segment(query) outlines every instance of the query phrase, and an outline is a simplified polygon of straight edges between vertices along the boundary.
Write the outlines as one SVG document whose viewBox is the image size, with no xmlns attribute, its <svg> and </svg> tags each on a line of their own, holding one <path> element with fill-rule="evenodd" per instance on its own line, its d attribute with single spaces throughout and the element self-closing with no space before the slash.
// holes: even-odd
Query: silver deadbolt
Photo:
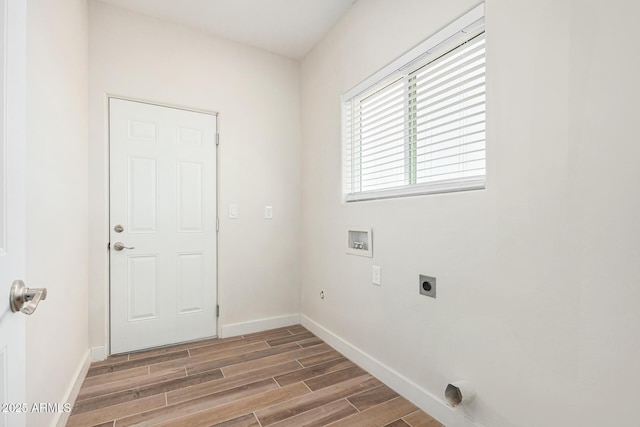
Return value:
<svg viewBox="0 0 640 427">
<path fill-rule="evenodd" d="M 134 246 L 130 247 L 125 246 L 122 242 L 118 242 L 114 243 L 114 250 L 118 251 L 122 251 L 124 249 L 135 249 L 135 247 Z"/>
<path fill-rule="evenodd" d="M 117 233 L 122 233 L 124 230 L 123 226 L 119 224 L 118 224 L 114 226 L 114 231 Z"/>
<path fill-rule="evenodd" d="M 45 300 L 47 296 L 47 288 L 27 288 L 22 280 L 17 280 L 13 282 L 10 292 L 10 307 L 12 312 L 17 312 L 19 311 L 28 315 L 32 315 L 41 300 Z"/>
</svg>

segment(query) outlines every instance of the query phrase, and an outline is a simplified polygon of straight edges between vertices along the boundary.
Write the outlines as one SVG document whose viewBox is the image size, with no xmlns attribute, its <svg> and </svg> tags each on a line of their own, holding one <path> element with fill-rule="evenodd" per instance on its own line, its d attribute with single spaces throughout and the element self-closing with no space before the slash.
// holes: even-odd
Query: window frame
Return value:
<svg viewBox="0 0 640 427">
<path fill-rule="evenodd" d="M 471 34 L 469 40 L 484 32 L 484 2 L 469 11 L 374 74 L 343 94 L 341 99 L 343 135 L 343 161 L 342 166 L 343 200 L 347 202 L 450 192 L 484 189 L 486 185 L 486 165 L 484 175 L 467 178 L 459 178 L 426 183 L 417 183 L 417 147 L 415 135 L 407 137 L 405 155 L 405 174 L 408 184 L 381 190 L 354 191 L 355 186 L 360 186 L 358 174 L 353 172 L 356 165 L 352 164 L 347 169 L 347 161 L 353 162 L 356 155 L 350 152 L 349 140 L 353 144 L 356 139 L 353 134 L 354 129 L 347 124 L 354 118 L 347 117 L 352 108 L 351 103 L 364 99 L 392 84 L 399 79 L 405 79 L 405 96 L 411 88 L 412 73 L 459 46 L 454 40 L 462 34 Z M 405 129 L 417 129 L 416 117 L 411 118 L 410 109 L 416 107 L 410 103 L 416 98 L 407 97 L 402 108 L 409 108 L 404 116 Z M 413 126 L 409 122 L 414 119 Z M 487 149 L 485 141 L 485 154 Z"/>
</svg>

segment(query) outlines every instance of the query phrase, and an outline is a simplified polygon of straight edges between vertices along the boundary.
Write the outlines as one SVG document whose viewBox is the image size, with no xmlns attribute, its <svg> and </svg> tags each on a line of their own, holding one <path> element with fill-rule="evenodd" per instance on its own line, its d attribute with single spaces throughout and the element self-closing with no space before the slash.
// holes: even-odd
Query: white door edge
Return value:
<svg viewBox="0 0 640 427">
<path fill-rule="evenodd" d="M 12 313 L 9 304 L 10 289 L 14 280 L 25 279 L 26 267 L 26 226 L 25 222 L 26 204 L 26 132 L 27 126 L 26 103 L 27 6 L 23 0 L 1 0 L 0 5 L 1 26 L 0 47 L 2 58 L 0 62 L 0 102 L 2 106 L 0 111 L 0 200 L 0 296 L 3 302 L 0 308 L 0 402 L 5 405 L 0 412 L 0 426 L 19 427 L 26 425 L 26 416 L 29 409 L 27 402 L 26 374 L 27 358 L 26 316 L 23 312 Z"/>
</svg>

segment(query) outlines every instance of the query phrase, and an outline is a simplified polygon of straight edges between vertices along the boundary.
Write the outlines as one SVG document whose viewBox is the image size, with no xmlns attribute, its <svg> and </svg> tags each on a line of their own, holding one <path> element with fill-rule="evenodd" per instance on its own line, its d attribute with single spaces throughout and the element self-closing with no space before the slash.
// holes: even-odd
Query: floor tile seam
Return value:
<svg viewBox="0 0 640 427">
<path fill-rule="evenodd" d="M 251 370 L 244 372 L 240 372 L 233 375 L 228 375 L 224 373 L 223 368 L 216 368 L 221 370 L 223 377 L 229 379 L 243 375 L 246 375 L 255 371 L 260 371 L 265 370 L 279 365 L 283 365 L 295 361 L 295 359 L 290 360 L 274 364 L 261 368 Z M 294 372 L 301 368 L 297 368 L 277 375 L 282 375 Z M 272 379 L 275 376 L 271 376 Z M 229 366 L 234 366 L 233 364 Z M 265 378 L 270 378 L 269 376 Z"/>
<path fill-rule="evenodd" d="M 102 365 L 98 365 L 98 367 L 103 366 L 119 366 L 126 363 L 144 361 L 147 359 L 159 358 L 184 352 L 188 353 L 190 349 L 186 348 L 181 348 L 171 351 L 167 351 L 163 353 L 148 355 L 147 357 L 131 358 L 131 355 L 127 355 L 127 360 L 118 361 L 111 364 Z M 174 358 L 169 360 L 175 360 Z M 187 355 L 183 357 L 188 357 Z"/>
<path fill-rule="evenodd" d="M 87 398 L 80 398 L 76 399 L 76 403 L 84 402 L 92 399 L 96 399 L 110 396 L 119 393 L 128 393 L 132 392 L 137 391 L 137 389 L 150 387 L 155 385 L 180 379 L 190 377 L 186 373 L 186 368 L 185 371 L 185 375 L 179 377 L 162 380 L 157 381 L 149 383 L 136 385 L 128 388 L 114 390 L 114 391 L 107 393 L 89 397 Z M 145 377 L 145 375 L 141 375 L 141 377 Z M 144 397 L 149 397 L 148 395 Z"/>
<path fill-rule="evenodd" d="M 303 380 L 297 381 L 291 384 L 295 384 L 297 382 L 303 382 L 312 380 L 320 377 L 324 375 L 333 374 L 340 371 L 351 368 L 358 365 L 353 364 L 350 366 L 348 366 L 334 371 L 326 372 L 319 374 L 316 375 L 312 377 L 306 378 Z M 287 375 L 291 373 L 297 372 L 297 370 L 295 371 L 291 371 L 291 372 L 279 375 L 277 376 Z M 306 367 L 308 368 L 303 367 L 302 369 L 308 369 L 312 367 Z M 275 381 L 279 383 L 275 377 L 273 377 Z M 343 358 L 347 361 L 351 361 L 349 359 Z M 309 388 L 307 384 L 305 382 L 305 387 L 306 385 L 308 389 Z M 316 364 L 318 365 L 314 365 L 312 366 L 317 366 L 321 364 Z M 325 362 L 322 363 L 328 363 L 329 361 Z M 335 360 L 337 359 L 332 359 Z"/>
<path fill-rule="evenodd" d="M 77 400 L 76 403 L 82 403 L 94 399 L 97 401 L 102 398 L 108 398 L 118 394 L 119 393 L 126 395 L 132 393 L 137 394 L 142 391 L 147 391 L 147 389 L 159 384 L 166 383 L 180 379 L 193 378 L 195 375 L 185 376 L 143 385 L 139 387 L 118 390 L 113 392 L 81 400 Z M 172 390 L 149 394 L 143 397 L 137 397 L 127 401 L 101 407 L 95 409 L 103 409 L 108 407 L 141 399 L 186 388 L 192 386 L 202 384 L 207 382 L 214 381 L 224 378 L 224 377 L 209 380 L 194 384 L 187 384 Z M 212 371 L 206 371 L 204 372 L 200 372 L 197 374 L 204 374 Z M 220 370 L 218 368 L 212 370 Z M 221 370 L 221 374 L 224 375 L 222 372 Z"/>
<path fill-rule="evenodd" d="M 322 374 L 315 377 L 302 380 L 308 388 L 309 387 L 306 383 L 306 381 L 310 381 L 326 375 L 336 374 L 336 373 L 356 367 L 360 368 L 363 372 L 361 375 L 358 375 L 354 377 L 353 378 L 355 378 L 369 374 L 370 376 L 369 372 L 368 372 L 352 362 L 353 364 L 354 365 L 350 366 L 334 371 Z M 345 381 L 352 379 L 351 377 L 347 379 L 339 382 L 316 390 L 317 391 L 321 390 L 327 387 L 339 384 Z"/>
<path fill-rule="evenodd" d="M 114 426 L 116 426 L 118 420 L 122 420 L 122 419 L 141 414 L 147 412 L 151 410 L 162 408 L 163 407 L 158 407 L 160 408 L 156 408 L 144 410 L 138 412 L 132 413 L 120 418 L 117 418 L 113 420 Z M 91 411 L 87 411 L 82 413 L 73 415 L 70 417 L 70 421 L 73 416 L 78 416 L 84 414 L 86 414 L 93 411 L 103 410 L 111 407 L 116 405 L 111 405 L 103 408 L 99 408 Z M 124 403 L 129 403 L 127 402 L 121 402 Z M 106 422 L 109 420 L 105 421 Z"/>
<path fill-rule="evenodd" d="M 146 350 L 138 351 L 140 352 L 127 353 L 127 360 L 133 361 L 143 359 L 143 357 L 136 359 L 132 359 L 131 356 L 137 354 L 141 354 L 147 352 L 153 352 L 161 349 L 168 351 L 157 353 L 159 354 L 148 356 L 151 357 L 183 351 L 187 351 L 210 346 L 216 346 L 224 344 L 228 342 L 234 342 L 240 340 L 240 337 L 235 337 L 224 339 L 220 339 L 222 342 L 210 342 L 218 337 L 212 337 L 210 338 L 206 338 L 188 343 L 179 343 L 172 345 L 162 346 Z M 174 346 L 176 348 L 171 351 Z"/>
<path fill-rule="evenodd" d="M 359 413 L 363 411 L 361 411 L 354 405 L 353 404 L 349 399 L 350 396 L 344 398 L 345 401 L 356 410 L 356 413 Z"/>
<path fill-rule="evenodd" d="M 128 379 L 126 378 L 121 378 L 119 379 L 118 379 L 88 386 L 85 387 L 85 386 L 84 382 L 81 387 L 81 391 L 88 389 L 92 389 L 96 387 L 99 387 Z M 136 375 L 136 377 L 145 377 L 149 375 L 150 375 L 149 370 L 150 369 L 147 369 L 147 373 L 141 373 L 140 375 Z M 98 376 L 93 376 L 95 377 L 88 377 L 91 378 L 95 378 Z M 103 374 L 106 375 L 108 374 Z"/>
<path fill-rule="evenodd" d="M 365 414 L 366 412 L 371 410 L 379 406 L 384 403 L 391 402 L 389 401 L 395 400 L 402 397 L 403 396 L 398 396 L 394 398 L 376 405 L 370 407 L 362 411 L 359 411 L 355 413 L 343 418 L 339 420 L 337 420 L 328 425 L 329 426 L 333 425 L 346 419 L 357 416 L 361 414 Z M 385 424 L 385 426 L 394 422 L 402 418 L 397 419 Z M 352 397 L 350 396 L 349 396 L 345 398 L 348 402 L 348 397 Z M 408 415 L 403 415 L 405 416 L 409 415 L 407 414 Z"/>
<path fill-rule="evenodd" d="M 284 418 L 273 423 L 265 425 L 263 425 L 259 419 L 256 413 L 256 418 L 261 425 L 261 426 L 266 427 L 273 424 L 279 423 L 286 420 L 291 418 L 300 416 L 307 413 L 322 407 L 333 404 L 341 400 L 347 400 L 344 396 L 330 401 L 318 406 L 313 407 L 302 412 L 297 413 L 292 416 Z M 303 394 L 305 395 L 298 396 L 282 402 L 276 404 L 268 406 L 270 407 L 261 408 L 260 411 L 264 410 L 277 405 L 283 404 L 290 401 L 303 396 L 307 396 L 309 394 Z M 312 390 L 310 394 L 314 393 Z M 356 414 L 351 414 L 354 415 Z"/>
<path fill-rule="evenodd" d="M 125 361 L 117 363 L 110 365 L 102 365 L 95 367 L 98 369 L 90 368 L 87 375 L 87 378 L 91 378 L 99 376 L 113 373 L 117 372 L 121 372 L 146 366 L 151 366 L 183 359 L 188 359 L 189 355 L 187 351 L 187 354 L 181 357 L 149 363 L 138 363 L 146 361 L 143 359 L 136 359 L 129 361 Z M 92 374 L 92 370 L 102 370 L 106 367 L 112 368 L 106 372 L 98 374 Z M 124 369 L 119 369 L 127 364 L 131 364 L 131 366 Z M 181 352 L 184 351 L 186 352 L 186 350 L 181 350 Z"/>
<path fill-rule="evenodd" d="M 273 348 L 265 340 L 262 341 L 246 342 L 241 345 L 236 346 L 220 350 L 221 349 L 210 349 L 213 351 L 209 351 L 202 353 L 198 354 L 190 355 L 190 357 L 201 357 L 206 358 L 207 356 L 211 356 L 215 357 L 216 355 L 225 351 L 231 351 L 229 352 L 240 351 L 245 351 L 241 349 L 246 347 L 253 346 L 257 347 L 258 344 L 266 344 L 266 346 L 261 350 L 265 350 Z M 254 351 L 260 351 L 258 350 L 254 350 L 252 351 L 242 352 L 238 354 L 245 354 L 250 353 Z M 221 359 L 229 356 L 222 356 Z M 233 356 L 233 354 L 230 355 Z"/>
<path fill-rule="evenodd" d="M 171 406 L 183 404 L 187 402 L 199 399 L 204 399 L 220 393 L 227 392 L 231 390 L 241 388 L 255 383 L 262 382 L 267 380 L 271 380 L 280 388 L 278 383 L 271 377 L 267 377 L 262 379 L 253 381 L 249 380 L 246 382 L 241 384 L 237 384 L 226 388 L 221 389 L 211 393 L 207 393 L 195 396 L 191 398 L 177 401 L 167 405 L 167 406 Z M 178 390 L 173 390 L 166 393 L 168 394 L 172 392 Z M 188 386 L 183 388 L 188 388 Z M 265 391 L 260 393 L 267 392 Z"/>
<path fill-rule="evenodd" d="M 222 406 L 226 404 L 233 403 L 231 402 L 224 402 L 214 406 L 207 407 L 203 407 L 203 408 L 182 416 L 165 421 L 162 422 L 162 424 L 169 422 L 174 423 L 178 421 L 183 418 L 190 417 L 196 414 L 210 410 L 217 407 Z M 252 398 L 256 396 L 262 394 L 270 392 L 268 391 L 279 390 L 274 388 L 273 390 L 269 390 L 258 393 L 254 395 L 251 395 L 232 401 L 235 402 L 248 398 Z M 232 419 L 237 418 L 237 416 L 232 416 L 224 420 L 221 420 L 215 423 L 217 424 L 228 421 Z M 189 402 L 188 401 L 178 402 L 180 403 Z M 258 420 L 259 424 L 261 422 Z M 190 399 L 191 400 L 195 399 Z"/>
<path fill-rule="evenodd" d="M 195 400 L 202 397 L 207 397 L 205 396 L 199 396 L 193 399 L 190 399 L 169 405 L 168 402 L 167 393 L 165 393 L 165 399 L 166 405 L 161 407 L 151 409 L 144 411 L 138 412 L 133 414 L 129 414 L 125 417 L 120 418 L 119 420 L 132 417 L 137 415 L 141 415 L 150 412 L 155 411 L 160 409 L 169 408 L 172 406 L 176 406 L 184 404 L 192 400 Z M 199 412 L 210 409 L 210 407 L 206 407 L 199 410 L 192 412 L 187 413 L 189 414 L 179 416 L 179 417 L 163 421 L 164 422 L 174 421 L 185 417 L 190 416 Z M 153 423 L 152 419 L 149 421 Z M 118 419 L 115 420 L 118 421 Z"/>
<path fill-rule="evenodd" d="M 332 348 L 330 348 L 332 349 L 325 352 L 320 353 L 316 355 L 311 356 L 307 356 L 296 359 L 301 365 L 304 368 L 308 368 L 313 366 L 317 366 L 319 364 L 335 360 L 335 359 L 343 357 L 347 359 L 348 360 L 350 360 L 343 355 Z M 301 359 L 313 357 L 322 355 L 331 352 L 334 351 L 338 354 L 335 358 L 331 359 L 311 365 L 306 366 L 302 364 Z"/>
<path fill-rule="evenodd" d="M 408 420 L 406 418 L 414 414 L 423 411 L 419 408 L 418 407 L 415 411 L 411 412 L 408 414 L 404 415 L 401 419 L 410 426 L 413 427 L 415 426 Z"/>
<path fill-rule="evenodd" d="M 262 427 L 263 427 L 262 424 L 258 418 L 256 414 L 256 411 L 253 411 L 252 413 L 254 417 L 258 423 L 259 426 Z"/>
<path fill-rule="evenodd" d="M 236 366 L 236 365 L 240 365 L 244 363 L 253 362 L 270 357 L 275 356 L 279 356 L 284 355 L 287 353 L 300 350 L 299 348 L 297 349 L 293 348 L 289 350 L 290 351 L 279 353 L 266 355 L 258 358 L 232 364 L 223 366 L 215 369 L 220 369 L 224 373 L 224 369 Z M 269 366 L 273 366 L 291 361 L 298 360 L 296 359 L 290 359 L 283 362 L 280 362 Z M 245 373 L 243 372 L 228 376 L 230 377 L 243 374 Z"/>
</svg>

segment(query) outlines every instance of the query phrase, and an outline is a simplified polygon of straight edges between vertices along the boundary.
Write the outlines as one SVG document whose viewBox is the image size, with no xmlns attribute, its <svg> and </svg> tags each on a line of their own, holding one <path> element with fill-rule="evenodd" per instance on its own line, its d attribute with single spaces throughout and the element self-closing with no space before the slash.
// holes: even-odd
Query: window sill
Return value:
<svg viewBox="0 0 640 427">
<path fill-rule="evenodd" d="M 415 196 L 433 194 L 451 193 L 456 192 L 478 190 L 485 189 L 485 177 L 479 179 L 449 182 L 408 186 L 386 190 L 380 190 L 348 194 L 345 195 L 345 202 L 365 201 L 383 199 Z"/>
</svg>

